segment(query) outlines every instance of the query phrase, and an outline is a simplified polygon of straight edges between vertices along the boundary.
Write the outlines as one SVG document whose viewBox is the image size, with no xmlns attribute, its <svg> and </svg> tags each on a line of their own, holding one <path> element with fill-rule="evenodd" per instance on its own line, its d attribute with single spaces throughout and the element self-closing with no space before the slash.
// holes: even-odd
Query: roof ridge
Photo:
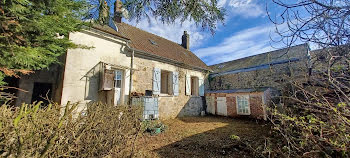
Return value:
<svg viewBox="0 0 350 158">
<path fill-rule="evenodd" d="M 208 68 L 210 67 L 202 60 L 193 52 L 190 50 L 188 50 L 181 46 L 181 44 L 177 43 L 165 38 L 150 32 L 144 30 L 132 25 L 128 24 L 124 22 L 123 22 L 120 24 L 126 25 L 133 28 L 149 34 L 153 36 L 155 36 L 161 38 L 161 39 L 169 42 L 178 46 L 182 49 L 182 51 L 191 53 L 192 54 L 191 57 L 193 57 L 197 59 L 203 64 L 206 65 L 207 69 Z"/>
<path fill-rule="evenodd" d="M 307 43 L 303 43 L 301 44 L 295 45 L 288 48 L 288 47 L 286 48 L 278 49 L 262 53 L 249 56 L 237 59 L 224 62 L 216 64 L 210 65 L 209 66 L 209 67 L 216 66 L 223 64 L 225 64 L 235 61 L 242 60 L 248 58 L 255 57 L 253 56 L 265 55 L 269 53 L 273 53 L 274 52 L 283 50 L 292 48 L 301 46 L 306 45 L 307 45 Z"/>
<path fill-rule="evenodd" d="M 99 26 L 98 29 L 104 32 L 109 33 L 114 35 L 115 34 L 119 36 L 126 36 L 122 38 L 124 38 L 131 40 L 130 46 L 150 54 L 158 55 L 172 60 L 176 60 L 185 64 L 192 66 L 201 68 L 204 70 L 211 70 L 196 54 L 191 51 L 186 49 L 179 44 L 165 38 L 138 28 L 135 26 L 123 22 L 121 23 L 115 23 L 116 26 L 119 27 L 117 31 L 110 26 L 107 25 Z M 149 40 L 152 40 L 163 45 L 158 48 L 160 49 L 155 49 L 150 47 L 151 44 Z M 190 56 L 184 56 L 188 54 Z"/>
<path fill-rule="evenodd" d="M 139 30 L 153 35 L 163 39 L 175 44 L 179 45 L 180 46 L 186 51 L 192 52 L 193 54 L 193 52 L 182 47 L 181 44 L 177 43 L 165 38 L 158 35 L 152 33 L 144 30 L 132 25 L 128 24 L 124 22 L 122 22 L 122 23 L 137 29 Z"/>
</svg>

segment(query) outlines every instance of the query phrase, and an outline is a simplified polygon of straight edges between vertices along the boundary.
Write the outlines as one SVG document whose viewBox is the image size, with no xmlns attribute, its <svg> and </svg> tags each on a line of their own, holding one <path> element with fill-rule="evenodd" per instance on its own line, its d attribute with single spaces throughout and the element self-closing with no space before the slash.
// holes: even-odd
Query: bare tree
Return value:
<svg viewBox="0 0 350 158">
<path fill-rule="evenodd" d="M 284 140 L 276 145 L 280 148 L 275 148 L 278 153 L 289 156 L 318 156 L 345 157 L 350 156 L 350 95 L 350 58 L 349 54 L 350 20 L 350 0 L 303 0 L 299 1 L 277 0 L 272 0 L 274 6 L 266 10 L 273 8 L 279 11 L 275 15 L 269 14 L 269 18 L 276 26 L 276 31 L 280 40 L 288 47 L 300 42 L 307 42 L 320 49 L 309 52 L 311 56 L 310 62 L 311 68 L 310 74 L 306 75 L 306 79 L 294 78 L 289 78 L 289 91 L 281 97 L 285 106 L 283 113 L 272 108 L 270 118 L 276 129 Z"/>
</svg>

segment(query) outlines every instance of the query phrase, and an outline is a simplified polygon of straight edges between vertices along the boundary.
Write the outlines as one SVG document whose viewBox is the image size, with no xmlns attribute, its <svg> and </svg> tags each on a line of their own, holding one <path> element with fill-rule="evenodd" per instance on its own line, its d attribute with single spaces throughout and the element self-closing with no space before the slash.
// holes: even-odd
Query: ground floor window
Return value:
<svg viewBox="0 0 350 158">
<path fill-rule="evenodd" d="M 122 78 L 123 74 L 122 76 L 123 72 L 120 70 L 115 70 L 115 74 L 114 85 L 115 88 L 121 88 L 122 86 Z"/>
<path fill-rule="evenodd" d="M 169 95 L 173 93 L 171 93 L 172 89 L 172 77 L 171 72 L 163 70 L 161 70 L 161 93 L 164 94 L 169 94 Z"/>
<path fill-rule="evenodd" d="M 244 115 L 250 115 L 250 109 L 249 100 L 249 96 L 247 95 L 245 96 L 238 96 L 236 97 L 237 103 L 237 114 Z"/>
<path fill-rule="evenodd" d="M 198 77 L 196 77 L 192 76 L 191 79 L 191 95 L 194 96 L 199 96 L 199 81 Z"/>
</svg>

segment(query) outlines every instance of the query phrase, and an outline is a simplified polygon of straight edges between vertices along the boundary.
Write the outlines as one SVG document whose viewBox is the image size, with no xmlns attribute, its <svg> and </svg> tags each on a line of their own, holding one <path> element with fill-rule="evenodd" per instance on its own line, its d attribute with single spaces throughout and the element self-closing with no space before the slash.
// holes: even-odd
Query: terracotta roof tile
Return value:
<svg viewBox="0 0 350 158">
<path fill-rule="evenodd" d="M 91 27 L 100 31 L 101 31 L 112 34 L 113 35 L 129 40 L 127 37 L 123 36 L 118 32 L 116 31 L 112 28 L 106 25 L 102 26 L 102 25 L 95 24 L 91 26 Z"/>
<path fill-rule="evenodd" d="M 108 26 L 93 26 L 93 28 L 127 39 L 131 40 L 130 46 L 138 50 L 155 55 L 159 56 L 192 66 L 197 67 L 208 70 L 211 70 L 207 65 L 192 52 L 182 47 L 181 45 L 166 39 L 140 29 L 125 23 L 117 23 L 118 32 Z"/>
</svg>

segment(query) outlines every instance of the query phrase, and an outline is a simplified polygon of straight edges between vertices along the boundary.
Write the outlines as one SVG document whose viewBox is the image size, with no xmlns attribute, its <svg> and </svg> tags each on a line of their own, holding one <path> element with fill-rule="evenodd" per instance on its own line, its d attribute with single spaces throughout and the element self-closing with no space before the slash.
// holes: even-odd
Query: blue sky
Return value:
<svg viewBox="0 0 350 158">
<path fill-rule="evenodd" d="M 135 26 L 144 30 L 158 35 L 173 41 L 177 43 L 181 43 L 181 37 L 184 30 L 188 31 L 190 35 L 190 43 L 191 51 L 193 52 L 204 61 L 207 65 L 211 65 L 233 60 L 273 50 L 277 48 L 281 48 L 284 46 L 279 43 L 270 42 L 270 35 L 275 36 L 274 31 L 275 27 L 269 20 L 265 10 L 266 5 L 266 1 L 260 0 L 218 0 L 219 5 L 225 8 L 227 12 L 226 20 L 225 20 L 224 25 L 219 24 L 215 34 L 213 36 L 208 30 L 202 30 L 201 26 L 196 26 L 193 21 L 186 21 L 183 23 L 177 22 L 174 24 L 166 25 L 152 18 L 150 22 L 146 19 L 142 20 L 138 23 L 132 22 L 128 22 Z"/>
</svg>

